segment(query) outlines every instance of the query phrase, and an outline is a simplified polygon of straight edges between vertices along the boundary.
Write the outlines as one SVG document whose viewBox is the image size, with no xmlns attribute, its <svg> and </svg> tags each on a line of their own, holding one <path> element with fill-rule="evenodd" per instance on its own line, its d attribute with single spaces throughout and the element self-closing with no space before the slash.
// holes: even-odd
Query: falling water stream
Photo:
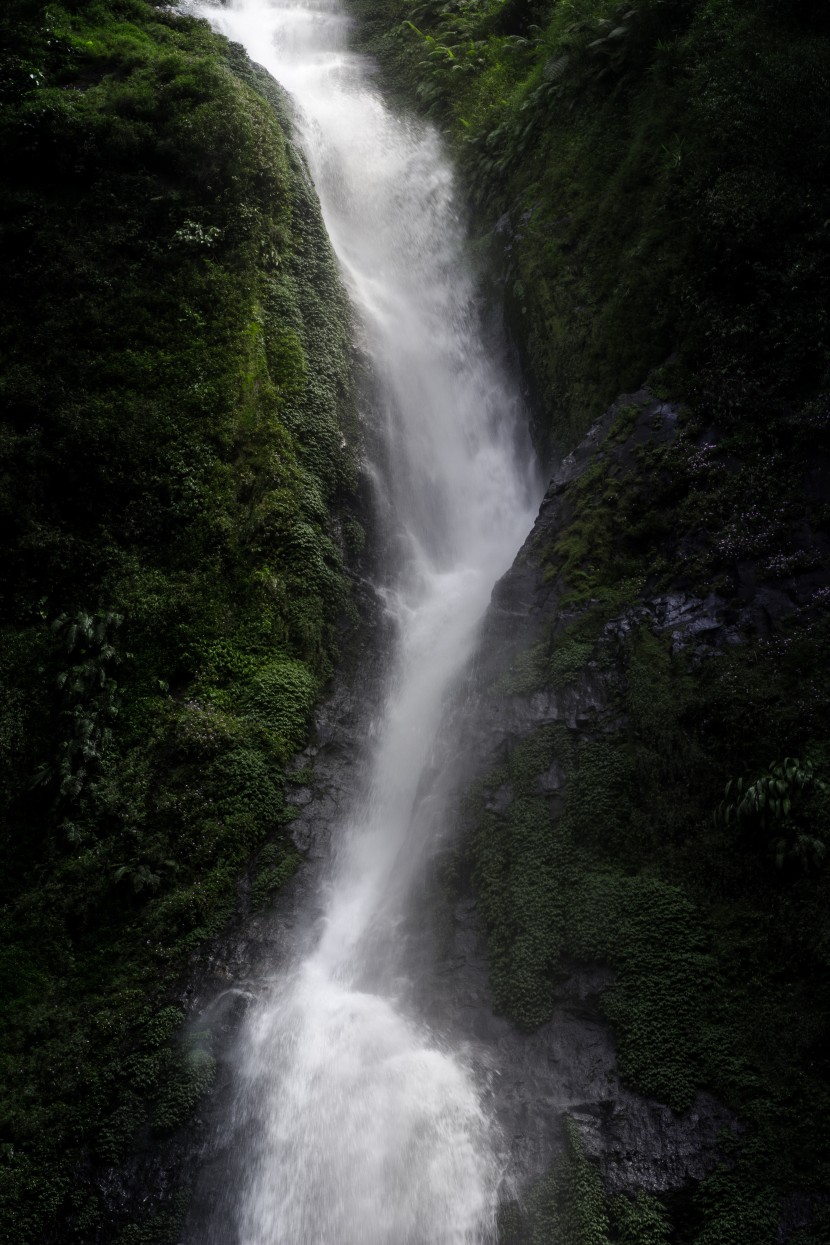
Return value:
<svg viewBox="0 0 830 1245">
<path fill-rule="evenodd" d="M 530 526 L 535 491 L 529 468 L 516 450 L 521 412 L 515 386 L 501 373 L 479 323 L 450 166 L 433 129 L 392 113 L 373 84 L 370 64 L 349 49 L 349 17 L 337 0 L 233 0 L 222 7 L 202 0 L 192 6 L 272 73 L 295 99 L 298 133 L 321 201 L 324 219 L 360 321 L 376 384 L 382 451 L 374 469 L 389 555 L 378 590 L 394 623 L 395 643 L 386 692 L 369 748 L 369 785 L 336 833 L 321 883 L 322 917 L 294 962 L 267 984 L 242 1037 L 235 1110 L 248 1122 L 243 1186 L 233 1192 L 236 1240 L 242 1245 L 483 1245 L 492 1240 L 501 1168 L 498 1135 L 483 1103 L 481 1086 L 464 1054 L 404 1003 L 406 965 L 394 958 L 395 934 L 426 847 L 418 842 L 425 788 L 446 694 L 469 658 L 494 581 L 507 567 Z M 211 1245 L 229 1245 L 227 1231 L 216 1229 Z"/>
</svg>

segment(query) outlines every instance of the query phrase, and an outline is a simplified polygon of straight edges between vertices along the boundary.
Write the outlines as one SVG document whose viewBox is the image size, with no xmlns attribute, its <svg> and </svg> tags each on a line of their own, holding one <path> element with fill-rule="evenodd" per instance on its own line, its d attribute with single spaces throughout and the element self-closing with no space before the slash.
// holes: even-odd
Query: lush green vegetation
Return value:
<svg viewBox="0 0 830 1245">
<path fill-rule="evenodd" d="M 672 383 L 720 420 L 740 418 L 767 423 L 783 408 L 821 392 L 827 367 L 828 233 L 830 166 L 830 20 L 824 7 L 797 0 L 388 0 L 353 0 L 364 19 L 365 40 L 379 55 L 392 84 L 406 92 L 445 129 L 468 176 L 484 231 L 496 222 L 504 250 L 507 310 L 537 397 L 539 442 L 545 447 L 570 445 L 618 393 L 638 388 L 650 370 L 674 356 Z"/>
<path fill-rule="evenodd" d="M 822 5 L 785 0 L 352 0 L 389 81 L 441 124 L 458 154 L 482 235 L 496 240 L 508 316 L 534 388 L 538 439 L 543 449 L 573 444 L 613 397 L 644 382 L 687 403 L 676 436 L 645 428 L 633 402 L 586 473 L 568 489 L 566 522 L 534 553 L 562 612 L 494 690 L 499 695 L 574 688 L 588 671 L 606 680 L 609 709 L 595 731 L 544 730 L 518 742 L 488 787 L 510 786 L 510 808 L 489 814 L 481 798 L 469 847 L 489 939 L 496 1004 L 526 1027 L 546 1019 L 563 957 L 605 961 L 616 973 L 604 1002 L 627 1080 L 681 1110 L 706 1086 L 737 1111 L 744 1127 L 721 1170 L 679 1204 L 606 1197 L 573 1129 L 558 1169 L 504 1219 L 505 1242 L 772 1245 L 785 1199 L 797 1194 L 814 1215 L 791 1245 L 826 1243 L 830 924 L 827 555 L 830 22 Z M 189 952 L 229 920 L 247 867 L 251 903 L 264 903 L 300 863 L 286 835 L 285 763 L 305 737 L 310 709 L 337 656 L 338 623 L 349 610 L 340 534 L 358 551 L 347 311 L 303 168 L 286 141 L 287 116 L 279 91 L 205 27 L 146 0 L 6 0 L 1 14 L 4 183 L 0 198 L 2 392 L 0 806 L 3 815 L 0 1220 L 8 1242 L 160 1242 L 176 1235 L 177 1200 L 146 1223 L 114 1222 L 101 1197 L 101 1177 L 143 1138 L 177 1128 L 212 1078 L 208 1053 L 175 1037 L 183 1019 L 168 993 Z M 658 594 L 681 591 L 725 600 L 735 642 L 675 647 L 641 609 Z M 743 611 L 766 589 L 798 601 L 760 628 Z M 554 764 L 565 782 L 560 816 L 538 783 Z"/>
<path fill-rule="evenodd" d="M 490 694 L 523 695 L 548 687 L 565 694 L 588 675 L 605 686 L 606 707 L 593 723 L 574 730 L 558 724 L 514 741 L 506 767 L 490 773 L 472 805 L 471 857 L 490 949 L 492 986 L 498 1008 L 529 1028 L 549 1018 L 562 962 L 600 961 L 616 971 L 602 1004 L 618 1039 L 620 1072 L 629 1082 L 679 1111 L 688 1108 L 702 1087 L 735 1109 L 745 1131 L 726 1145 L 727 1166 L 702 1185 L 698 1198 L 671 1207 L 677 1241 L 774 1242 L 783 1203 L 797 1191 L 819 1207 L 830 1178 L 825 1122 L 830 1105 L 826 1049 L 830 1032 L 830 874 L 826 851 L 830 833 L 830 780 L 827 589 L 810 592 L 823 515 L 800 507 L 799 522 L 772 526 L 762 541 L 746 522 L 736 535 L 734 504 L 745 468 L 732 450 L 705 449 L 711 468 L 702 482 L 695 439 L 644 440 L 636 404 L 624 407 L 610 436 L 563 498 L 563 524 L 535 550 L 540 579 L 559 585 L 559 608 L 543 638 L 515 661 Z M 725 590 L 717 624 L 677 642 L 670 629 L 655 632 L 654 600 L 678 588 L 678 566 L 685 591 Z M 760 631 L 745 610 L 758 591 L 793 587 L 800 573 L 804 603 Z M 792 480 L 811 463 L 806 446 L 789 456 L 792 471 L 763 500 L 798 507 Z M 561 775 L 560 804 L 552 807 L 542 777 L 554 769 Z M 593 1241 L 595 1237 L 573 1226 L 557 1241 Z M 610 1219 L 598 1240 L 626 1240 Z M 742 577 L 735 577 L 733 542 L 742 539 Z M 818 1219 L 813 1230 L 791 1240 L 827 1240 Z M 488 794 L 507 790 L 511 798 L 494 806 Z"/>
<path fill-rule="evenodd" d="M 658 393 L 685 403 L 676 429 L 644 428 L 638 402 L 623 408 L 607 443 L 565 497 L 564 521 L 532 554 L 558 599 L 550 629 L 491 689 L 496 697 L 577 688 L 587 673 L 607 686 L 608 712 L 592 729 L 550 728 L 515 742 L 509 759 L 480 792 L 470 850 L 490 946 L 493 991 L 499 1008 L 528 1027 L 546 1019 L 563 958 L 601 960 L 616 970 L 604 1006 L 618 1038 L 621 1070 L 630 1082 L 681 1110 L 706 1086 L 738 1112 L 746 1131 L 698 1194 L 670 1206 L 672 1241 L 772 1245 L 787 1199 L 799 1194 L 813 1226 L 787 1228 L 794 1243 L 830 1240 L 822 1198 L 830 1185 L 827 1145 L 830 935 L 827 562 L 828 308 L 830 301 L 830 22 L 826 7 L 786 0 L 356 0 L 366 42 L 378 55 L 388 81 L 443 127 L 473 194 L 477 229 L 501 258 L 507 314 L 535 392 L 538 441 L 544 452 L 573 445 L 613 398 L 650 380 Z M 586 1242 L 668 1239 L 661 1206 L 606 1203 L 573 1135 L 559 1169 L 529 1201 L 527 1220 L 505 1225 L 505 1239 Z M 721 598 L 721 639 L 675 645 L 644 610 L 659 594 L 681 593 Z M 560 808 L 538 780 L 554 765 L 564 776 Z M 488 813 L 488 791 L 510 791 L 509 808 Z"/>
<path fill-rule="evenodd" d="M 286 835 L 285 762 L 306 738 L 311 707 L 333 664 L 349 603 L 339 530 L 360 531 L 349 508 L 356 478 L 347 309 L 306 172 L 287 140 L 288 116 L 280 90 L 205 26 L 143 0 L 8 1 L 0 16 L 3 59 L 0 360 L 4 412 L 0 458 L 2 549 L 0 771 L 3 870 L 0 963 L 3 996 L 0 1095 L 0 1235 L 8 1242 L 153 1242 L 175 1230 L 175 1204 L 149 1226 L 115 1223 L 101 1206 L 99 1175 L 130 1152 L 139 1130 L 170 1131 L 183 1121 L 212 1076 L 208 1054 L 174 1039 L 183 1017 L 166 1000 L 190 950 L 221 928 L 239 904 L 237 881 L 251 862 L 253 902 L 263 903 L 300 859 Z"/>
</svg>

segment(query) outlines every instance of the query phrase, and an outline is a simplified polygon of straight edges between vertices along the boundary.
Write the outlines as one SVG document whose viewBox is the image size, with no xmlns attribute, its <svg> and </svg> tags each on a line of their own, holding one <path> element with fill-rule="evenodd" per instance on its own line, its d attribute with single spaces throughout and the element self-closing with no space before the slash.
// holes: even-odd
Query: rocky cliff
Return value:
<svg viewBox="0 0 830 1245">
<path fill-rule="evenodd" d="M 292 875 L 303 858 L 287 835 L 286 764 L 308 736 L 312 706 L 354 633 L 355 609 L 347 563 L 363 545 L 350 316 L 307 171 L 291 139 L 291 110 L 277 85 L 204 24 L 146 0 L 51 4 L 13 0 L 1 13 L 4 186 L 0 194 L 2 439 L 0 443 L 0 678 L 0 817 L 3 851 L 0 1048 L 0 1236 L 8 1242 L 143 1242 L 176 1235 L 180 1205 L 171 1196 L 116 1205 L 107 1192 L 129 1153 L 175 1132 L 215 1075 L 210 1052 L 176 1038 L 185 1017 L 174 990 L 191 954 L 226 925 L 241 905 L 257 909 Z"/>
<path fill-rule="evenodd" d="M 451 881 L 436 925 L 445 1003 L 460 1028 L 495 1054 L 494 1105 L 502 1120 L 521 1196 L 506 1217 L 504 1239 L 520 1241 L 823 1241 L 825 1076 L 820 1052 L 828 1016 L 823 992 L 827 878 L 824 856 L 828 794 L 824 783 L 828 572 L 825 539 L 795 515 L 786 556 L 750 549 L 713 583 L 696 581 L 688 551 L 707 545 L 702 520 L 717 469 L 730 492 L 745 469 L 714 435 L 690 431 L 688 412 L 644 389 L 617 401 L 555 472 L 533 530 L 511 569 L 496 587 L 463 705 L 467 739 L 454 764 L 473 773 L 460 802 L 461 847 L 449 848 L 440 872 Z M 805 447 L 800 464 L 803 491 L 819 488 L 820 466 Z"/>
<path fill-rule="evenodd" d="M 555 472 L 534 531 L 495 594 L 467 704 L 476 726 L 456 769 L 476 771 L 458 815 L 465 843 L 438 872 L 449 892 L 434 937 L 446 940 L 448 980 L 506 1056 L 505 1127 L 533 1169 L 560 1157 L 503 1228 L 511 1241 L 826 1242 L 829 1157 L 821 1124 L 827 1108 L 828 950 L 827 552 L 828 548 L 826 126 L 830 55 L 826 12 L 793 0 L 759 4 L 728 0 L 546 2 L 355 0 L 361 38 L 377 55 L 385 80 L 442 128 L 468 182 L 481 251 L 495 257 L 502 306 L 526 370 L 539 447 Z"/>
<path fill-rule="evenodd" d="M 504 1128 L 512 1189 L 501 1228 L 504 1242 L 814 1245 L 830 1240 L 827 1041 L 830 1025 L 828 621 L 827 192 L 830 41 L 822 7 L 786 0 L 356 2 L 388 81 L 434 118 L 458 153 L 531 392 L 541 455 L 558 466 L 534 530 L 495 595 L 465 697 L 469 734 L 445 748 L 460 787 L 457 839 L 443 843 L 425 886 L 436 910 L 424 987 L 471 1042 Z M 362 548 L 348 313 L 280 91 L 205 27 L 148 0 L 15 1 L 4 6 L 3 231 L 2 654 L 3 978 L 2 1213 L 7 1240 L 141 1244 L 177 1237 L 193 1107 L 197 1140 L 214 1135 L 221 1166 L 234 1140 L 215 1132 L 239 995 L 217 1011 L 211 1041 L 176 1040 L 184 1016 L 290 938 L 303 857 L 323 849 L 361 724 L 353 695 L 339 684 L 317 740 L 296 767 L 316 697 L 354 635 L 351 560 Z M 144 1162 L 155 1166 L 154 1199 L 143 1199 Z M 256 915 L 282 889 L 275 921 Z"/>
</svg>

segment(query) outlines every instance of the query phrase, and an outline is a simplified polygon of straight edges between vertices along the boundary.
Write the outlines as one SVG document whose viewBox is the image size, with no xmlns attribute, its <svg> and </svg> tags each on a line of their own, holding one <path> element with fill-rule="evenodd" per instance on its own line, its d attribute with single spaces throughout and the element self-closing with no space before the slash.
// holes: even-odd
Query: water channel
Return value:
<svg viewBox="0 0 830 1245">
<path fill-rule="evenodd" d="M 395 939 L 429 845 L 421 841 L 425 787 L 447 694 L 469 659 L 494 581 L 506 570 L 532 523 L 538 491 L 521 432 L 523 413 L 515 382 L 504 372 L 482 327 L 452 169 L 435 129 L 391 110 L 377 89 L 370 62 L 350 49 L 350 17 L 337 0 L 233 0 L 192 6 L 272 73 L 295 100 L 297 136 L 313 177 L 329 234 L 352 299 L 374 377 L 378 461 L 371 465 L 386 550 L 377 585 L 395 637 L 381 709 L 367 744 L 367 784 L 336 832 L 319 884 L 319 911 L 300 952 L 263 987 L 240 1040 L 233 1109 L 247 1122 L 244 1178 L 233 1192 L 233 1219 L 238 1245 L 482 1245 L 493 1240 L 503 1160 L 501 1143 L 476 1074 L 463 1049 L 407 1003 L 405 947 Z M 216 1229 L 210 1245 L 229 1245 L 226 1224 Z M 432 798 L 430 823 L 442 814 Z"/>
</svg>

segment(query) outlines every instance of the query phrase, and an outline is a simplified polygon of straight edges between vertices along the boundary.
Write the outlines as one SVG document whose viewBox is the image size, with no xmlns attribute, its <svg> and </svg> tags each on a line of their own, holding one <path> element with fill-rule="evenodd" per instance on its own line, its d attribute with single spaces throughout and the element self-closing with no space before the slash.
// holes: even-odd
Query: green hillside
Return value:
<svg viewBox="0 0 830 1245">
<path fill-rule="evenodd" d="M 14 0 L 2 8 L 2 140 L 0 354 L 3 415 L 0 466 L 2 708 L 0 712 L 0 816 L 2 820 L 2 1075 L 0 1079 L 0 1239 L 11 1243 L 157 1240 L 104 1219 L 93 1189 L 102 1170 L 127 1156 L 140 1128 L 162 1134 L 183 1121 L 212 1074 L 207 1058 L 168 1044 L 182 1017 L 163 1000 L 191 950 L 223 925 L 238 903 L 237 881 L 253 857 L 253 901 L 263 902 L 300 861 L 286 834 L 283 764 L 306 738 L 311 707 L 337 656 L 337 635 L 350 611 L 342 532 L 361 536 L 349 507 L 355 487 L 356 438 L 347 307 L 305 168 L 287 139 L 290 118 L 280 89 L 204 25 L 142 0 L 45 4 Z"/>
<path fill-rule="evenodd" d="M 357 41 L 377 57 L 387 89 L 444 131 L 470 201 L 475 249 L 525 367 L 537 448 L 552 465 L 604 417 L 573 474 L 551 493 L 533 537 L 501 591 L 527 601 L 528 632 L 515 623 L 484 694 L 519 720 L 536 702 L 585 696 L 582 718 L 505 735 L 504 764 L 484 776 L 465 806 L 467 838 L 453 877 L 473 879 L 497 1010 L 528 1031 L 550 1018 L 568 964 L 604 964 L 615 976 L 601 1003 L 626 1084 L 682 1113 L 707 1089 L 738 1119 L 712 1176 L 662 1197 L 608 1196 L 573 1122 L 552 1173 L 503 1215 L 504 1245 L 829 1245 L 830 968 L 830 572 L 830 9 L 806 0 L 350 0 Z M 3 854 L 0 959 L 0 1240 L 11 1245 L 164 1245 L 175 1240 L 182 1201 L 170 1198 L 139 1223 L 109 1210 L 101 1192 L 133 1154 L 169 1137 L 189 1116 L 214 1075 L 206 1052 L 175 1040 L 184 1016 L 171 1002 L 192 956 L 242 908 L 264 904 L 301 863 L 287 832 L 286 769 L 355 623 L 346 565 L 362 548 L 349 313 L 281 90 L 206 26 L 151 0 L 6 0 L 0 12 L 0 254 L 0 531 L 0 822 Z M 541 780 L 560 774 L 553 800 Z"/>
<path fill-rule="evenodd" d="M 615 972 L 600 1009 L 616 1035 L 619 1069 L 628 1084 L 683 1113 L 705 1089 L 735 1112 L 739 1132 L 724 1139 L 723 1164 L 709 1179 L 656 1199 L 606 1195 L 573 1125 L 563 1159 L 525 1205 L 505 1212 L 504 1241 L 537 1245 L 827 1243 L 830 968 L 830 718 L 828 625 L 830 484 L 830 16 L 825 6 L 781 0 L 357 0 L 362 43 L 378 57 L 386 84 L 442 128 L 471 195 L 478 250 L 495 263 L 506 316 L 530 383 L 537 445 L 554 464 L 623 395 L 578 454 L 576 474 L 550 492 L 535 534 L 497 593 L 484 702 L 496 724 L 503 703 L 505 763 L 485 776 L 469 802 L 466 859 L 487 937 L 496 1008 L 529 1030 L 550 1018 L 569 965 L 601 963 Z M 534 706 L 552 699 L 554 724 L 534 726 Z"/>
<path fill-rule="evenodd" d="M 830 18 L 825 7 L 796 0 L 429 0 L 355 0 L 364 40 L 379 56 L 387 77 L 444 130 L 461 162 L 483 229 L 497 221 L 508 255 L 505 268 L 507 308 L 536 392 L 542 443 L 569 447 L 618 393 L 637 389 L 651 370 L 673 361 L 666 383 L 720 421 L 743 417 L 768 428 L 780 413 L 824 391 L 827 378 L 830 144 Z"/>
</svg>

